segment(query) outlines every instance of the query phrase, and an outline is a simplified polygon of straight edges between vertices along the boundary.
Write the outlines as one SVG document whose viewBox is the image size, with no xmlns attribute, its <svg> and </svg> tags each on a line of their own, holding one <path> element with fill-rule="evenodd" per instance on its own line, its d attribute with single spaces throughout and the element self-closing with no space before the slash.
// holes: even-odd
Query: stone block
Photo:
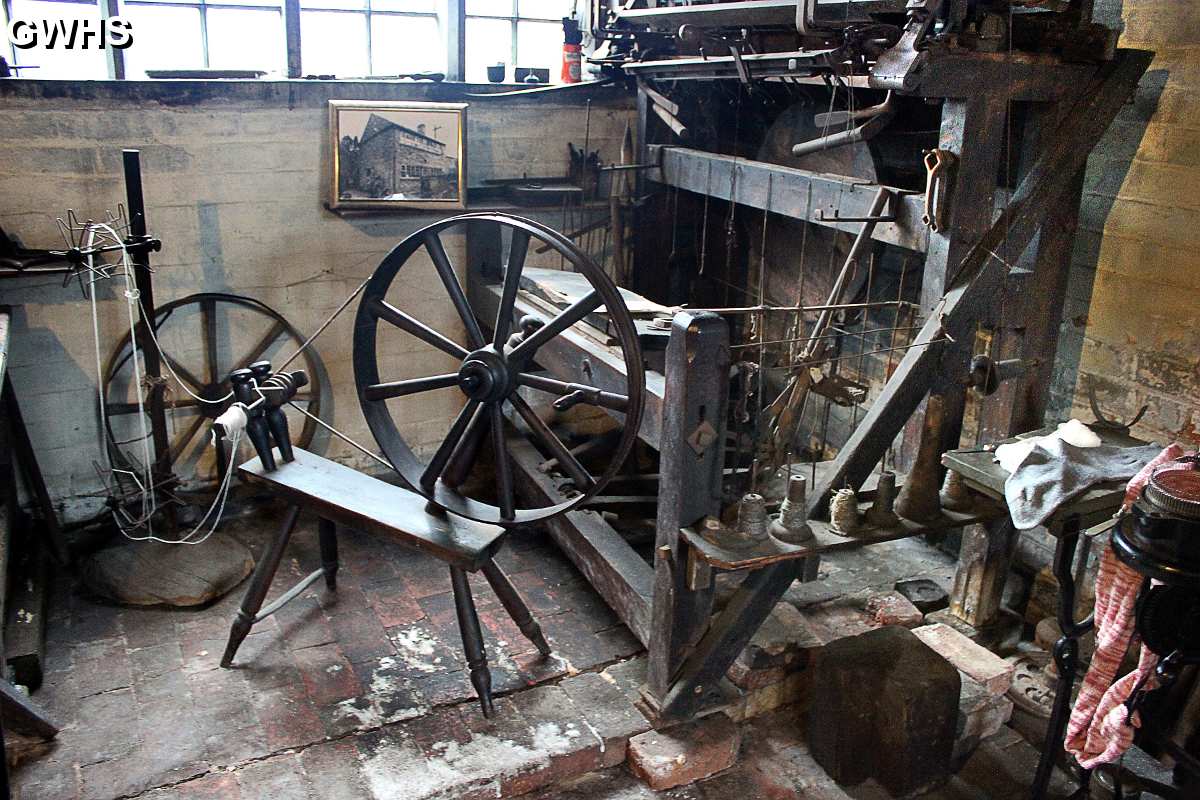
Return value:
<svg viewBox="0 0 1200 800">
<path fill-rule="evenodd" d="M 1011 664 L 947 625 L 938 623 L 915 629 L 914 634 L 958 669 L 983 686 L 991 696 L 1003 695 L 1011 686 L 1014 668 Z"/>
<path fill-rule="evenodd" d="M 601 763 L 603 767 L 615 766 L 625 760 L 629 738 L 648 731 L 651 726 L 632 701 L 616 684 L 596 673 L 582 673 L 564 680 L 559 685 L 583 715 L 590 730 L 601 742 Z"/>
<path fill-rule="evenodd" d="M 956 730 L 956 739 L 952 759 L 956 765 L 964 763 L 981 741 L 998 733 L 1012 716 L 1013 703 L 1006 695 L 992 696 L 984 686 L 964 674 L 960 673 L 962 684 Z"/>
<path fill-rule="evenodd" d="M 932 787 L 949 777 L 961 685 L 958 671 L 906 628 L 891 625 L 830 643 L 820 653 L 815 668 L 814 685 L 820 687 L 810 702 L 807 729 L 811 754 L 833 779 L 842 784 L 856 785 L 873 777 L 896 797 L 907 796 Z"/>
<path fill-rule="evenodd" d="M 736 762 L 742 734 L 736 723 L 723 714 L 717 714 L 662 731 L 649 731 L 632 738 L 629 743 L 628 762 L 631 770 L 645 781 L 652 790 L 660 791 L 702 780 L 732 766 Z"/>
<path fill-rule="evenodd" d="M 805 615 L 787 602 L 780 602 L 740 654 L 726 675 L 737 686 L 751 692 L 783 681 L 792 673 L 805 667 L 811 661 L 811 653 L 821 646 L 821 640 L 810 627 Z"/>
</svg>

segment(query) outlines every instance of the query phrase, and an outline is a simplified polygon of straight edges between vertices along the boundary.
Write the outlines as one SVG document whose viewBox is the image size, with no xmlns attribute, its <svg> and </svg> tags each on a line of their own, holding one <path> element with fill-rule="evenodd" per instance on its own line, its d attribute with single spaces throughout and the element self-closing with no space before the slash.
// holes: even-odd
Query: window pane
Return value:
<svg viewBox="0 0 1200 800">
<path fill-rule="evenodd" d="M 77 21 L 76 36 L 80 36 L 85 30 L 80 22 L 87 19 L 91 37 L 89 44 L 94 45 L 100 22 L 99 7 L 94 5 L 36 2 L 29 0 L 12 0 L 12 20 L 27 20 L 37 25 L 37 47 L 23 50 L 14 48 L 18 65 L 36 65 L 38 69 L 20 70 L 20 77 L 41 78 L 103 79 L 107 77 L 107 64 L 104 50 L 93 46 L 84 49 L 77 46 L 69 50 L 65 49 L 63 35 L 71 32 L 72 21 Z M 41 20 L 47 20 L 53 25 L 61 20 L 66 25 L 52 47 L 47 47 L 48 41 L 41 27 Z"/>
<path fill-rule="evenodd" d="M 207 14 L 207 27 L 209 51 L 209 67 L 216 69 L 255 69 L 278 75 L 284 71 L 286 63 L 282 17 L 280 11 L 210 8 Z"/>
<path fill-rule="evenodd" d="M 302 11 L 301 16 L 301 49 L 302 69 L 305 74 L 332 74 L 341 77 L 362 77 L 368 74 L 366 15 L 357 13 L 309 11 Z"/>
<path fill-rule="evenodd" d="M 505 78 L 511 81 L 512 75 L 511 63 L 512 24 L 506 20 L 492 20 L 467 18 L 466 23 L 465 39 L 466 61 L 466 80 L 474 82 L 487 82 L 486 67 L 498 63 L 509 64 Z"/>
<path fill-rule="evenodd" d="M 510 17 L 514 15 L 514 0 L 466 0 L 465 10 L 467 15 L 491 16 L 503 16 Z"/>
<path fill-rule="evenodd" d="M 207 5 L 220 5 L 261 6 L 282 9 L 282 0 L 203 0 Z"/>
<path fill-rule="evenodd" d="M 366 9 L 366 0 L 300 0 L 301 8 L 348 9 Z"/>
<path fill-rule="evenodd" d="M 376 13 L 371 15 L 371 32 L 372 74 L 380 76 L 422 72 L 444 72 L 446 62 L 444 42 L 436 18 L 397 16 Z"/>
<path fill-rule="evenodd" d="M 549 19 L 559 19 L 569 17 L 575 6 L 574 0 L 519 0 L 518 10 L 521 17 L 527 17 Z"/>
<path fill-rule="evenodd" d="M 200 12 L 197 8 L 126 5 L 122 13 L 131 22 L 133 29 L 133 43 L 125 52 L 127 78 L 143 78 L 147 69 L 200 69 L 204 67 L 203 47 L 200 25 Z"/>
<path fill-rule="evenodd" d="M 563 38 L 561 23 L 548 23 L 520 21 L 518 25 L 517 43 L 518 47 L 518 67 L 549 67 L 551 82 L 556 82 L 560 79 L 561 73 Z"/>
<path fill-rule="evenodd" d="M 397 11 L 434 13 L 438 12 L 437 0 L 371 0 L 371 10 Z"/>
</svg>

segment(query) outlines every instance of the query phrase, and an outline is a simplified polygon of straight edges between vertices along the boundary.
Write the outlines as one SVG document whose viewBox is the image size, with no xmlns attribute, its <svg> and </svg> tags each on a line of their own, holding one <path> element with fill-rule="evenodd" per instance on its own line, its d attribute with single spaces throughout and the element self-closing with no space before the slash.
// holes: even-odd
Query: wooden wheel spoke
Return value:
<svg viewBox="0 0 1200 800">
<path fill-rule="evenodd" d="M 188 426 L 182 435 L 178 436 L 169 446 L 169 452 L 172 463 L 177 461 L 183 453 L 188 445 L 200 431 L 207 421 L 206 416 L 200 415 L 195 418 Z"/>
<path fill-rule="evenodd" d="M 463 359 L 467 357 L 468 351 L 453 341 L 381 299 L 374 298 L 369 301 L 368 309 L 376 318 L 384 320 L 428 344 L 456 358 Z"/>
<path fill-rule="evenodd" d="M 531 358 L 538 348 L 571 326 L 602 305 L 602 300 L 598 292 L 593 290 L 569 306 L 517 346 L 510 355 L 510 359 L 518 361 Z"/>
<path fill-rule="evenodd" d="M 286 332 L 286 325 L 282 322 L 276 320 L 267 332 L 242 359 L 238 360 L 230 372 L 245 368 L 251 364 L 261 359 L 268 349 L 280 336 Z"/>
<path fill-rule="evenodd" d="M 209 384 L 216 384 L 220 379 L 218 372 L 217 333 L 216 306 L 216 299 L 206 299 L 201 302 L 201 311 L 206 359 L 206 376 Z"/>
<path fill-rule="evenodd" d="M 501 510 L 501 519 L 512 520 L 515 515 L 515 496 L 512 471 L 505 440 L 504 417 L 501 402 L 490 404 L 491 418 L 491 427 L 499 506 Z"/>
<path fill-rule="evenodd" d="M 463 322 L 472 348 L 484 347 L 485 340 L 478 322 L 472 310 L 443 245 L 437 233 L 427 232 L 424 236 L 424 243 L 451 301 Z"/>
<path fill-rule="evenodd" d="M 566 446 L 527 403 L 518 395 L 514 393 L 508 399 L 538 441 L 542 443 L 581 491 L 587 491 L 594 483 L 594 479 Z"/>
<path fill-rule="evenodd" d="M 524 231 L 513 229 L 508 259 L 505 269 L 503 289 L 495 323 L 493 344 L 499 349 L 503 347 L 508 337 L 512 323 L 513 310 L 528 249 L 530 238 L 529 234 Z"/>
<path fill-rule="evenodd" d="M 479 404 L 477 400 L 469 399 L 454 421 L 450 430 L 430 461 L 420 478 L 420 483 L 425 490 L 429 491 L 443 472 L 449 459 L 455 448 L 463 437 L 466 429 Z"/>
<path fill-rule="evenodd" d="M 466 480 L 475 461 L 489 422 L 489 417 L 485 412 L 485 408 L 481 405 L 473 414 L 461 440 L 453 452 L 442 474 L 442 482 L 452 488 L 457 488 Z"/>
<path fill-rule="evenodd" d="M 628 409 L 629 399 L 627 395 L 604 391 L 592 386 L 575 383 L 569 383 L 546 377 L 522 372 L 517 378 L 518 384 L 553 394 L 558 394 L 559 398 L 553 403 L 558 410 L 565 410 L 579 403 L 603 407 L 615 411 L 624 412 Z"/>
<path fill-rule="evenodd" d="M 445 374 L 369 385 L 363 389 L 363 398 L 370 401 L 380 401 L 438 389 L 451 387 L 457 385 L 459 381 L 458 373 Z"/>
<path fill-rule="evenodd" d="M 160 351 L 162 358 L 169 366 L 171 370 L 181 381 L 190 385 L 192 389 L 198 392 L 204 388 L 205 384 L 198 379 L 191 371 L 184 367 L 177 361 L 169 356 L 164 351 Z"/>
</svg>

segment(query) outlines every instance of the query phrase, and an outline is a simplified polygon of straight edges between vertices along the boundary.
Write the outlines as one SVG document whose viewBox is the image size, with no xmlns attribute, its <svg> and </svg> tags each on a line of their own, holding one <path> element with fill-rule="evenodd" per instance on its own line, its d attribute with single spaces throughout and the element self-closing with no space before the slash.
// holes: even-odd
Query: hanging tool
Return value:
<svg viewBox="0 0 1200 800">
<path fill-rule="evenodd" d="M 926 186 L 922 221 L 931 231 L 936 233 L 943 229 L 950 187 L 950 175 L 957 161 L 956 156 L 948 150 L 936 148 L 924 152 L 924 162 L 926 173 Z"/>
</svg>

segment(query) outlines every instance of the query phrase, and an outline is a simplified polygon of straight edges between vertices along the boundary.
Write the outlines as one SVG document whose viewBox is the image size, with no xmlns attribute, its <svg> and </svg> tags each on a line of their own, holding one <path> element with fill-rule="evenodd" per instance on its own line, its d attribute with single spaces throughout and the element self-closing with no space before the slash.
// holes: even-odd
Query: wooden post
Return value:
<svg viewBox="0 0 1200 800">
<path fill-rule="evenodd" d="M 663 429 L 660 456 L 660 489 L 655 548 L 655 584 L 651 616 L 650 649 L 646 693 L 648 702 L 655 708 L 663 701 L 685 656 L 707 628 L 713 600 L 712 581 L 688 581 L 688 546 L 679 537 L 680 530 L 720 511 L 729 364 L 728 328 L 723 319 L 714 314 L 681 312 L 675 316 L 666 356 L 665 377 L 672 403 L 663 410 Z"/>
</svg>

